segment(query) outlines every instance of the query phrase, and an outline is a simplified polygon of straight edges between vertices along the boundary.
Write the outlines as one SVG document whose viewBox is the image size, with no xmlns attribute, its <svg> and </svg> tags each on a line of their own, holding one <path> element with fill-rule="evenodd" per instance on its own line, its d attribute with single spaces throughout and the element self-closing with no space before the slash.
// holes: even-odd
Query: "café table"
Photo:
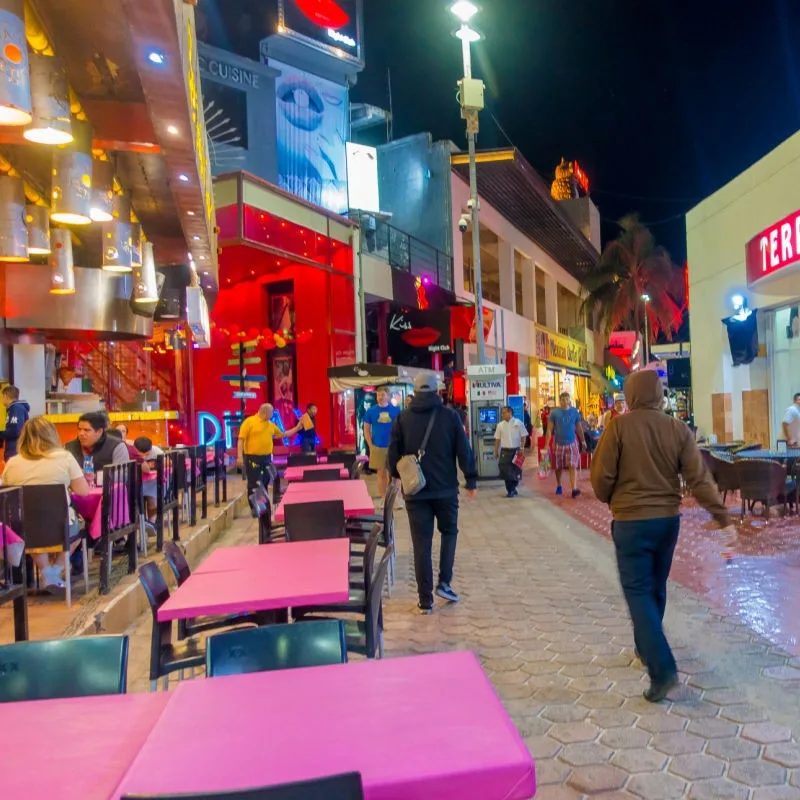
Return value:
<svg viewBox="0 0 800 800">
<path fill-rule="evenodd" d="M 0 770 L 0 797 L 11 800 L 107 800 L 112 796 L 170 699 L 166 692 L 8 703 L 0 705 L 0 751 L 3 766 Z"/>
<path fill-rule="evenodd" d="M 343 500 L 345 515 L 349 517 L 371 514 L 375 514 L 375 506 L 365 482 L 359 479 L 324 482 L 296 482 L 289 485 L 275 512 L 274 518 L 277 523 L 285 520 L 285 508 L 287 504 L 305 503 L 332 500 Z"/>
<path fill-rule="evenodd" d="M 299 466 L 287 467 L 283 476 L 288 483 L 294 482 L 303 481 L 305 472 L 311 472 L 323 470 L 334 469 L 337 465 L 317 464 L 318 465 Z M 342 466 L 339 470 L 339 478 L 346 479 L 350 476 L 347 468 Z"/>
<path fill-rule="evenodd" d="M 353 771 L 361 772 L 366 800 L 421 800 L 425 798 L 458 798 L 462 800 L 526 800 L 536 794 L 534 761 L 473 653 L 444 653 L 181 682 L 114 796 L 119 798 L 127 793 L 151 795 L 233 791 L 316 778 Z"/>
<path fill-rule="evenodd" d="M 791 461 L 800 459 L 800 449 L 796 448 L 788 448 L 783 452 L 776 450 L 755 450 L 741 451 L 736 454 L 736 459 L 757 459 L 775 461 Z"/>
<path fill-rule="evenodd" d="M 198 617 L 284 609 L 294 607 L 347 602 L 349 595 L 349 575 L 350 545 L 347 539 L 266 544 L 253 548 L 225 548 L 230 551 L 238 550 L 242 553 L 217 551 L 220 555 L 209 565 L 211 557 L 181 585 L 157 611 L 159 622 Z"/>
</svg>

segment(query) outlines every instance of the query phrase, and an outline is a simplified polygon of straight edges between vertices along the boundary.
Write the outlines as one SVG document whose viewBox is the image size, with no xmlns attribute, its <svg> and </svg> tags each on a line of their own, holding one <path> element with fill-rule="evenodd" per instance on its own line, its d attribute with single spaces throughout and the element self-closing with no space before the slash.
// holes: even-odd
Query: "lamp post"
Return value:
<svg viewBox="0 0 800 800">
<path fill-rule="evenodd" d="M 649 293 L 643 293 L 640 298 L 644 302 L 645 316 L 644 314 L 645 330 L 645 353 L 644 351 L 645 361 L 644 365 L 646 368 L 649 364 L 649 350 L 650 352 L 649 333 L 648 304 L 651 300 Z"/>
<path fill-rule="evenodd" d="M 476 137 L 479 130 L 479 112 L 484 108 L 484 87 L 483 82 L 472 77 L 471 62 L 471 44 L 480 40 L 482 36 L 469 25 L 470 20 L 478 13 L 478 7 L 468 0 L 458 0 L 450 6 L 451 13 L 460 20 L 461 25 L 454 35 L 461 40 L 463 61 L 464 77 L 458 83 L 462 118 L 466 120 L 469 160 L 470 212 L 472 231 L 475 304 L 476 310 L 476 336 L 478 351 L 478 360 L 481 365 L 486 364 L 484 333 L 480 239 L 479 216 L 479 200 L 477 184 L 476 151 Z"/>
</svg>

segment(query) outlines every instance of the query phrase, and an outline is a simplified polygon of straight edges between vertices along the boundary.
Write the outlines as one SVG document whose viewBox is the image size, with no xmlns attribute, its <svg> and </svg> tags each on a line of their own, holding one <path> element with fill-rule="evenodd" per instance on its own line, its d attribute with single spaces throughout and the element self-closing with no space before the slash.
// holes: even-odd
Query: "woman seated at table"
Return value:
<svg viewBox="0 0 800 800">
<path fill-rule="evenodd" d="M 68 498 L 70 492 L 82 497 L 89 494 L 89 486 L 75 458 L 62 447 L 56 428 L 42 415 L 30 419 L 25 423 L 18 441 L 18 454 L 8 460 L 3 476 L 3 484 L 9 486 L 42 485 L 64 485 Z M 63 573 L 66 561 L 65 553 L 58 553 L 52 565 L 48 553 L 36 554 L 32 556 L 41 574 L 46 589 L 64 588 Z M 71 554 L 76 549 L 80 542 L 78 518 L 70 507 Z"/>
</svg>

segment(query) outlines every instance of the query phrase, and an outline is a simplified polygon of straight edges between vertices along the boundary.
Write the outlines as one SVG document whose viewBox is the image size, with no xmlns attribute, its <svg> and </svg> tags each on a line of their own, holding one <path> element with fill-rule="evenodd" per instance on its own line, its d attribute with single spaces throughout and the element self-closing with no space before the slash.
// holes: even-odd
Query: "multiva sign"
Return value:
<svg viewBox="0 0 800 800">
<path fill-rule="evenodd" d="M 800 262 L 800 211 L 796 211 L 760 233 L 746 244 L 746 268 L 748 285 Z"/>
</svg>

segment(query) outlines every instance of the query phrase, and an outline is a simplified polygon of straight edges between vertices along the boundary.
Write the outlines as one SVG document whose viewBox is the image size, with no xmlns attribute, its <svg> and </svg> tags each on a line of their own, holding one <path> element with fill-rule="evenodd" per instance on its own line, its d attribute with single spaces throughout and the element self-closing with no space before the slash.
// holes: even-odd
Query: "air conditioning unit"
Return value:
<svg viewBox="0 0 800 800">
<path fill-rule="evenodd" d="M 209 310 L 201 287 L 187 287 L 186 294 L 187 321 L 193 336 L 194 344 L 199 348 L 209 348 L 211 344 L 211 335 Z"/>
</svg>

